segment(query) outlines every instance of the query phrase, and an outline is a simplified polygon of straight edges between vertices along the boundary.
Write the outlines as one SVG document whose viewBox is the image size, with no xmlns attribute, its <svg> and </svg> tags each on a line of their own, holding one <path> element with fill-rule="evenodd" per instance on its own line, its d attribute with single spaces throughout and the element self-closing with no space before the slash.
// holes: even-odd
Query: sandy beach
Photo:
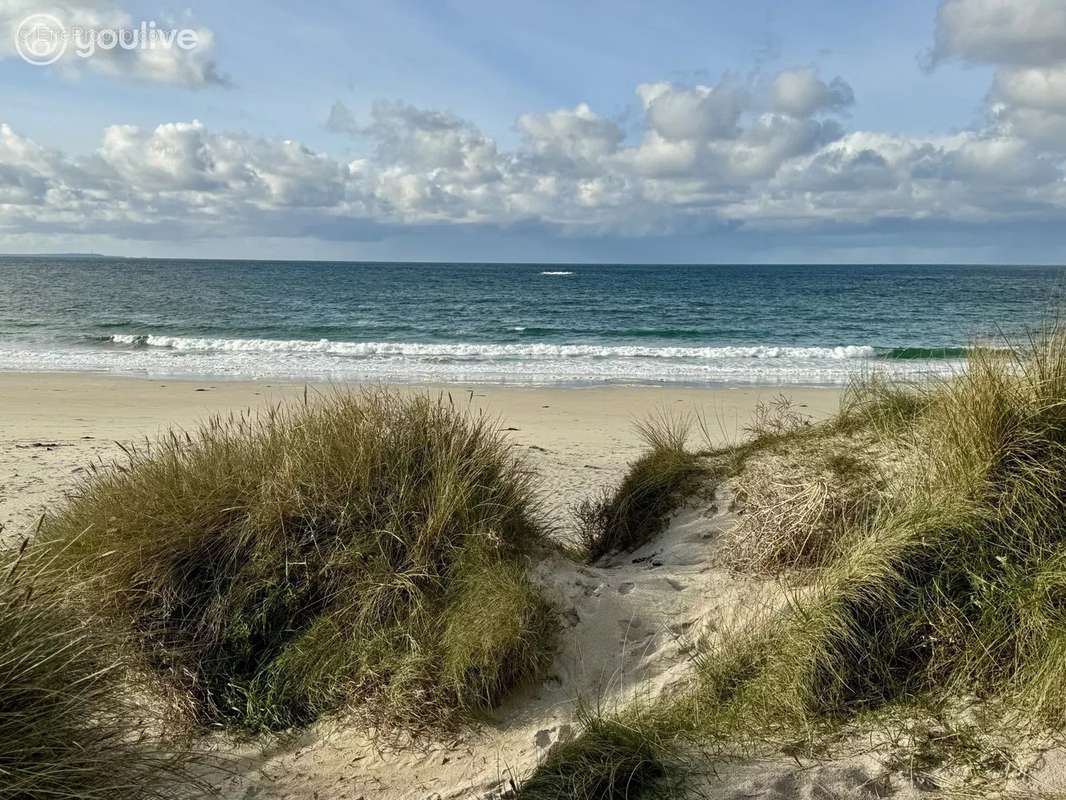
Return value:
<svg viewBox="0 0 1066 800">
<path fill-rule="evenodd" d="M 144 441 L 169 427 L 190 428 L 211 415 L 302 399 L 304 392 L 328 392 L 344 385 L 267 382 L 130 378 L 105 375 L 53 373 L 0 373 L 0 520 L 7 538 L 29 529 L 48 506 L 60 500 L 90 461 L 122 456 L 116 442 Z M 718 444 L 740 436 L 757 403 L 785 394 L 815 420 L 837 410 L 840 390 L 817 388 L 704 388 L 652 387 L 542 388 L 494 386 L 406 386 L 400 391 L 440 393 L 496 417 L 541 476 L 547 506 L 554 519 L 563 525 L 570 503 L 617 480 L 641 446 L 633 423 L 659 411 L 702 414 Z"/>
<path fill-rule="evenodd" d="M 628 557 L 597 567 L 582 567 L 556 555 L 537 567 L 538 582 L 564 614 L 565 635 L 549 681 L 521 692 L 495 713 L 485 728 L 397 749 L 385 746 L 359 729 L 328 721 L 302 734 L 297 743 L 275 748 L 222 746 L 228 759 L 242 765 L 238 774 L 213 778 L 226 796 L 312 797 L 339 784 L 357 787 L 368 797 L 477 796 L 527 772 L 553 744 L 574 733 L 578 703 L 603 702 L 617 708 L 635 693 L 650 697 L 685 676 L 691 668 L 682 641 L 706 627 L 730 626 L 738 612 L 781 595 L 759 581 L 739 580 L 717 566 L 711 532 L 731 525 L 728 513 L 708 519 L 702 510 L 684 513 L 661 539 Z M 0 516 L 8 545 L 32 530 L 37 518 L 75 484 L 90 461 L 123 457 L 118 444 L 145 440 L 170 427 L 190 428 L 209 416 L 302 399 L 305 385 L 290 383 L 154 380 L 78 374 L 0 374 Z M 441 386 L 403 386 L 399 391 L 441 393 L 496 418 L 539 475 L 546 506 L 559 538 L 566 539 L 573 524 L 567 509 L 578 499 L 616 484 L 642 446 L 633 422 L 659 412 L 701 415 L 715 444 L 740 438 L 756 404 L 776 399 L 780 390 L 613 387 L 577 389 Z M 840 392 L 832 389 L 793 389 L 785 392 L 802 412 L 821 419 L 837 409 Z M 309 396 L 345 387 L 319 384 L 306 386 Z M 753 786 L 748 775 L 717 787 L 731 793 L 735 784 Z"/>
</svg>

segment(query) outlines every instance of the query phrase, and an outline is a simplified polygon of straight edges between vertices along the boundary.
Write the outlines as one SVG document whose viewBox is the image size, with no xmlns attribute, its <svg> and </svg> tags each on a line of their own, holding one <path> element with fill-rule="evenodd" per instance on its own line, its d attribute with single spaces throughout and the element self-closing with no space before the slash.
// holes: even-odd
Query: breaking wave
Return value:
<svg viewBox="0 0 1066 800">
<path fill-rule="evenodd" d="M 831 360 L 868 359 L 877 357 L 877 349 L 868 345 L 852 345 L 825 347 L 780 346 L 772 345 L 691 347 L 531 343 L 527 344 L 375 342 L 350 342 L 328 340 L 285 340 L 116 334 L 107 338 L 115 344 L 202 352 L 317 353 L 356 358 L 393 357 L 479 359 L 527 359 L 550 358 L 617 359 L 697 359 L 701 360 L 746 359 Z"/>
<path fill-rule="evenodd" d="M 877 348 L 875 354 L 877 358 L 892 360 L 928 360 L 951 359 L 956 360 L 968 358 L 970 349 L 965 347 L 896 347 L 894 348 Z"/>
</svg>

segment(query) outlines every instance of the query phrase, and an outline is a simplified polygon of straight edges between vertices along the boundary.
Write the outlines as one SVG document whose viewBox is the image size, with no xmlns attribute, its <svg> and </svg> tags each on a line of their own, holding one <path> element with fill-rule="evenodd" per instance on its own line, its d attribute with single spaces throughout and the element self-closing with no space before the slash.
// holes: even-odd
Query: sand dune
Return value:
<svg viewBox="0 0 1066 800">
<path fill-rule="evenodd" d="M 672 518 L 662 534 L 633 553 L 611 556 L 591 567 L 552 555 L 538 565 L 533 576 L 560 610 L 563 623 L 558 653 L 545 681 L 517 692 L 480 725 L 447 737 L 422 736 L 414 740 L 367 730 L 351 719 L 323 722 L 295 736 L 236 745 L 216 738 L 212 746 L 238 767 L 212 777 L 223 796 L 255 798 L 352 797 L 379 798 L 449 798 L 498 796 L 537 765 L 553 745 L 577 734 L 579 705 L 614 711 L 635 700 L 649 702 L 683 684 L 692 672 L 692 643 L 731 630 L 750 614 L 785 603 L 784 589 L 776 581 L 739 575 L 722 566 L 720 547 L 734 521 L 728 484 L 694 498 Z M 0 443 L 0 516 L 8 542 L 30 529 L 36 516 L 76 483 L 89 460 L 121 456 L 116 443 L 150 436 L 169 425 L 190 426 L 209 414 L 274 403 L 303 395 L 303 385 L 161 381 L 62 375 L 4 376 L 0 376 Z M 631 422 L 660 408 L 702 412 L 721 441 L 734 438 L 758 401 L 775 393 L 766 391 L 617 388 L 589 389 L 451 388 L 452 397 L 499 416 L 513 440 L 543 477 L 543 489 L 560 537 L 567 536 L 567 505 L 619 478 L 640 447 Z M 753 762 L 720 760 L 708 765 L 701 789 L 710 798 L 741 798 L 917 796 L 919 789 L 902 781 L 886 764 L 885 750 L 874 745 L 822 764 L 781 755 Z M 814 417 L 835 410 L 838 392 L 812 389 L 788 393 Z M 1037 763 L 1045 775 L 1058 774 L 1055 754 Z"/>
<path fill-rule="evenodd" d="M 744 580 L 717 566 L 716 545 L 732 520 L 726 504 L 694 505 L 681 511 L 661 538 L 636 551 L 595 566 L 582 566 L 559 556 L 547 559 L 536 568 L 536 579 L 561 611 L 563 622 L 559 651 L 546 680 L 513 696 L 478 729 L 443 741 L 430 739 L 388 748 L 348 726 L 324 725 L 301 738 L 298 746 L 262 757 L 246 752 L 248 773 L 230 782 L 230 793 L 260 786 L 258 797 L 309 797 L 323 787 L 345 785 L 345 790 L 380 798 L 479 797 L 508 789 L 510 780 L 526 775 L 552 745 L 577 733 L 576 719 L 579 703 L 608 710 L 619 709 L 634 698 L 651 700 L 690 674 L 692 641 L 736 623 L 735 614 L 781 600 L 780 590 L 771 582 Z"/>
</svg>

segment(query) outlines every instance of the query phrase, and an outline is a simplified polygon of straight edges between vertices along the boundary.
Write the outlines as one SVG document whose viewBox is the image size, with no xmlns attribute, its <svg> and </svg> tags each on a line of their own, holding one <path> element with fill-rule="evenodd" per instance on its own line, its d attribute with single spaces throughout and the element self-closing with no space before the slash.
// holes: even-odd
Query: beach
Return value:
<svg viewBox="0 0 1066 800">
<path fill-rule="evenodd" d="M 756 597 L 759 589 L 714 572 L 713 589 L 705 585 L 713 551 L 701 546 L 697 558 L 684 557 L 696 518 L 690 520 L 654 549 L 667 564 L 650 572 L 647 563 L 591 571 L 554 556 L 539 567 L 537 580 L 561 607 L 571 608 L 571 631 L 556 666 L 557 678 L 534 691 L 525 691 L 498 711 L 489 727 L 396 748 L 376 739 L 361 728 L 329 723 L 304 732 L 295 747 L 217 744 L 229 765 L 209 781 L 227 796 L 252 791 L 267 797 L 312 797 L 337 784 L 357 787 L 369 797 L 414 798 L 433 791 L 457 798 L 480 793 L 528 770 L 551 744 L 573 732 L 577 704 L 598 698 L 617 705 L 634 692 L 649 693 L 675 682 L 688 671 L 676 627 L 702 624 L 703 615 L 719 624 Z M 104 375 L 49 373 L 0 374 L 0 518 L 4 542 L 11 547 L 32 531 L 39 515 L 63 502 L 64 493 L 75 487 L 91 462 L 126 458 L 121 446 L 140 445 L 170 428 L 191 429 L 212 415 L 238 413 L 359 388 L 355 385 L 133 378 Z M 486 386 L 406 386 L 392 387 L 403 394 L 424 393 L 493 417 L 535 474 L 553 537 L 562 543 L 574 539 L 570 505 L 615 486 L 644 448 L 634 424 L 653 415 L 701 416 L 716 446 L 741 438 L 757 404 L 779 397 L 779 389 L 647 387 L 546 388 Z M 813 421 L 837 410 L 840 392 L 832 388 L 790 388 L 786 393 Z M 693 445 L 704 446 L 702 429 L 694 425 Z"/>
<path fill-rule="evenodd" d="M 76 484 L 89 462 L 125 457 L 116 443 L 142 443 L 171 427 L 190 429 L 210 416 L 301 400 L 305 394 L 326 393 L 351 385 L 318 383 L 133 378 L 109 375 L 65 373 L 0 373 L 0 519 L 6 539 L 32 529 L 35 520 Z M 756 405 L 784 393 L 815 420 L 836 411 L 841 390 L 835 388 L 773 387 L 706 388 L 623 386 L 581 388 L 401 385 L 400 392 L 425 392 L 493 416 L 539 475 L 550 516 L 560 525 L 566 524 L 569 504 L 616 482 L 642 447 L 633 423 L 659 412 L 702 415 L 718 446 L 742 436 Z"/>
<path fill-rule="evenodd" d="M 559 548 L 540 554 L 528 574 L 560 618 L 552 664 L 542 679 L 518 686 L 506 699 L 468 724 L 410 735 L 398 729 L 374 730 L 360 716 L 341 713 L 280 736 L 236 737 L 204 730 L 195 747 L 204 757 L 197 776 L 217 796 L 286 799 L 344 796 L 401 800 L 505 797 L 584 730 L 583 711 L 593 707 L 605 719 L 691 692 L 697 668 L 693 653 L 759 620 L 786 613 L 804 592 L 778 576 L 737 568 L 738 486 L 729 479 L 692 494 L 668 515 L 660 532 L 640 544 L 585 563 Z M 493 418 L 536 477 L 553 540 L 566 545 L 576 541 L 571 505 L 621 484 L 647 449 L 635 423 L 663 414 L 695 421 L 688 440 L 692 450 L 708 450 L 768 436 L 747 430 L 758 410 L 788 398 L 792 414 L 783 447 L 800 447 L 799 456 L 771 463 L 786 486 L 804 476 L 804 447 L 794 425 L 824 431 L 841 406 L 842 390 L 828 387 L 697 388 L 616 386 L 587 388 L 399 385 L 389 389 L 402 395 L 425 394 Z M 212 416 L 264 411 L 279 404 L 325 401 L 330 395 L 367 388 L 357 384 L 158 379 L 67 373 L 2 373 L 0 381 L 0 519 L 6 546 L 17 545 L 43 512 L 60 505 L 93 461 L 125 460 L 123 447 L 140 446 L 170 429 L 191 430 Z M 830 755 L 772 746 L 747 753 L 742 750 L 685 763 L 687 786 L 710 800 L 831 796 L 858 800 L 892 790 L 894 797 L 918 800 L 934 781 L 984 780 L 983 772 L 967 773 L 966 758 L 931 763 L 917 772 L 898 763 L 898 754 L 940 729 L 906 728 L 895 734 L 889 719 L 884 730 L 843 729 Z M 1012 767 L 1001 771 L 1022 791 L 1053 790 L 1066 784 L 1066 754 L 1036 738 L 1011 745 Z M 855 443 L 830 436 L 829 453 Z"/>
</svg>

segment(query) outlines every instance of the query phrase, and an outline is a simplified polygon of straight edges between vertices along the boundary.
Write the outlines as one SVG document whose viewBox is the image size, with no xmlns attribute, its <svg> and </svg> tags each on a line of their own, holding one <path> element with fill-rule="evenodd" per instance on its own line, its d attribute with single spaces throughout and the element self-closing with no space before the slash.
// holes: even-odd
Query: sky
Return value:
<svg viewBox="0 0 1066 800">
<path fill-rule="evenodd" d="M 412 2 L 218 2 L 173 6 L 150 2 L 0 0 L 0 253 L 97 252 L 122 256 L 360 260 L 767 263 L 1066 263 L 1066 0 L 834 0 L 718 2 Z M 174 37 L 135 38 L 147 26 Z"/>
</svg>

